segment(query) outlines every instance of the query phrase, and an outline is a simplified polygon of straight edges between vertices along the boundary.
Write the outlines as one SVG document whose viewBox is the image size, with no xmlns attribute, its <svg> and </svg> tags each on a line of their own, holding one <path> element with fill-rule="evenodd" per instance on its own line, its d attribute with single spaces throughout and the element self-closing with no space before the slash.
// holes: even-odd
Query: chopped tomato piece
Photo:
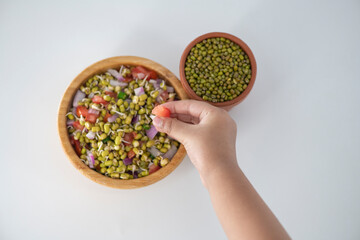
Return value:
<svg viewBox="0 0 360 240">
<path fill-rule="evenodd" d="M 83 117 L 86 117 L 88 113 L 88 109 L 84 106 L 77 106 L 76 110 L 76 114 L 79 118 L 81 114 Z"/>
<path fill-rule="evenodd" d="M 131 159 L 136 155 L 134 151 L 131 149 L 128 153 L 127 155 L 129 159 L 130 158 Z"/>
<path fill-rule="evenodd" d="M 88 113 L 85 120 L 88 122 L 92 123 L 96 123 L 96 121 L 99 115 L 97 114 L 92 113 Z"/>
<path fill-rule="evenodd" d="M 128 145 L 132 144 L 132 142 L 134 139 L 134 134 L 130 133 L 126 133 L 124 136 L 124 141 L 127 141 L 123 144 Z"/>
<path fill-rule="evenodd" d="M 155 172 L 161 168 L 160 166 L 153 164 L 149 167 L 149 174 L 151 174 Z"/>
<path fill-rule="evenodd" d="M 146 80 L 155 79 L 159 78 L 158 77 L 157 73 L 155 71 L 151 70 L 149 70 L 141 66 L 138 66 L 132 69 L 132 75 L 134 79 L 145 79 L 146 77 Z"/>
<path fill-rule="evenodd" d="M 169 109 L 161 105 L 157 106 L 152 110 L 152 112 L 153 114 L 159 117 L 170 117 L 171 112 L 170 111 Z"/>
<path fill-rule="evenodd" d="M 75 121 L 73 124 L 73 126 L 74 128 L 82 131 L 84 128 L 85 127 L 81 125 L 79 121 Z"/>
<path fill-rule="evenodd" d="M 150 72 L 149 70 L 149 76 L 147 80 L 153 79 L 157 79 L 158 77 L 157 73 L 156 72 L 151 70 Z"/>
<path fill-rule="evenodd" d="M 113 116 L 108 112 L 107 112 L 104 118 L 104 122 L 107 122 L 109 117 Z"/>
<path fill-rule="evenodd" d="M 137 66 L 132 69 L 132 75 L 134 79 L 143 79 L 148 75 L 149 75 L 149 74 L 148 70 L 141 66 Z M 147 77 L 149 80 L 149 76 Z"/>
<path fill-rule="evenodd" d="M 126 78 L 122 81 L 128 83 L 134 80 L 133 79 L 132 77 L 124 77 Z"/>
<path fill-rule="evenodd" d="M 81 152 L 82 148 L 81 148 L 79 140 L 75 140 L 73 136 L 70 138 L 70 143 L 74 146 L 75 150 L 75 151 L 79 157 L 81 154 Z"/>
<path fill-rule="evenodd" d="M 96 95 L 92 98 L 92 102 L 94 103 L 101 104 L 108 104 L 108 102 L 104 100 L 101 96 L 97 95 Z"/>
<path fill-rule="evenodd" d="M 79 157 L 81 155 L 81 151 L 82 149 L 80 145 L 80 142 L 77 140 L 74 141 L 75 143 L 74 147 L 75 145 L 75 150 Z"/>
<path fill-rule="evenodd" d="M 109 91 L 108 91 L 103 92 L 107 95 L 109 95 L 111 97 L 116 99 L 117 98 L 117 94 L 115 92 Z"/>
<path fill-rule="evenodd" d="M 95 168 L 99 173 L 101 169 L 101 168 L 100 164 L 99 164 L 98 165 L 97 164 Z"/>
</svg>

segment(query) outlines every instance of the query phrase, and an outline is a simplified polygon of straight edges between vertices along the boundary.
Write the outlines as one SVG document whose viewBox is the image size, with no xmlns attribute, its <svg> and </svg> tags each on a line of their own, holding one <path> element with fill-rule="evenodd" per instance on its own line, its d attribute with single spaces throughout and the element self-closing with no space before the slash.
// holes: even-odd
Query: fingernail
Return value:
<svg viewBox="0 0 360 240">
<path fill-rule="evenodd" d="M 155 126 L 162 127 L 163 123 L 163 119 L 162 119 L 158 117 L 156 117 L 155 119 L 154 117 L 153 123 Z"/>
</svg>

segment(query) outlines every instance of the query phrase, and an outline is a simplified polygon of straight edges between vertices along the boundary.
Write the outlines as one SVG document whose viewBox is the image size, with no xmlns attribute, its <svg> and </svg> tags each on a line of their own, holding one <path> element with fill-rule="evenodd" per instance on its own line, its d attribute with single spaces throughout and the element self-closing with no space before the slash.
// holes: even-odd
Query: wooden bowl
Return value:
<svg viewBox="0 0 360 240">
<path fill-rule="evenodd" d="M 188 82 L 185 76 L 185 67 L 186 59 L 191 49 L 198 43 L 204 40 L 209 38 L 222 37 L 230 40 L 239 45 L 244 51 L 248 55 L 250 62 L 252 74 L 251 78 L 247 87 L 241 94 L 232 100 L 218 103 L 214 103 L 209 101 L 206 101 L 207 102 L 215 106 L 220 107 L 226 110 L 230 110 L 233 107 L 241 102 L 247 97 L 251 90 L 254 84 L 256 78 L 257 68 L 255 58 L 252 52 L 245 42 L 235 36 L 227 33 L 217 32 L 212 32 L 200 36 L 195 39 L 191 42 L 188 45 L 185 49 L 181 57 L 179 70 L 180 72 L 180 77 L 181 83 L 186 92 L 190 98 L 201 101 L 205 101 L 199 96 L 193 91 Z"/>
<path fill-rule="evenodd" d="M 162 179 L 171 173 L 182 161 L 186 154 L 185 147 L 181 144 L 177 152 L 168 165 L 145 177 L 127 180 L 115 179 L 105 176 L 89 168 L 77 155 L 70 142 L 67 130 L 66 121 L 66 114 L 69 110 L 74 96 L 79 87 L 91 77 L 96 74 L 105 72 L 111 68 L 120 68 L 121 65 L 130 65 L 134 66 L 139 65 L 155 71 L 163 79 L 169 84 L 174 87 L 178 97 L 181 99 L 186 99 L 188 98 L 179 81 L 175 75 L 163 66 L 151 60 L 139 57 L 131 56 L 120 56 L 105 59 L 95 63 L 84 70 L 72 81 L 66 90 L 64 95 L 61 101 L 58 113 L 58 129 L 62 146 L 66 154 L 75 168 L 79 170 L 84 175 L 90 179 L 100 184 L 110 187 L 122 189 L 127 189 L 143 187 L 154 183 Z"/>
</svg>

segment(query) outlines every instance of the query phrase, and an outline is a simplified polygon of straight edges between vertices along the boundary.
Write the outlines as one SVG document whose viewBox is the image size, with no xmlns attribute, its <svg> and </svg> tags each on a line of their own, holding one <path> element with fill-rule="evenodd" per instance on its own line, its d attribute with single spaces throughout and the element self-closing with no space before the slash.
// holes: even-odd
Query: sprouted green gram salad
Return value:
<svg viewBox="0 0 360 240">
<path fill-rule="evenodd" d="M 185 65 L 185 76 L 190 86 L 198 96 L 207 101 L 214 102 L 223 102 L 232 100 L 241 94 L 247 87 L 251 78 L 251 67 L 249 58 L 246 53 L 242 50 L 238 44 L 228 39 L 222 37 L 220 38 L 209 38 L 200 42 L 193 47 L 187 57 Z"/>
<path fill-rule="evenodd" d="M 67 127 L 71 143 L 78 155 L 86 165 L 100 173 L 111 178 L 130 179 L 144 177 L 167 165 L 177 151 L 179 143 L 169 137 L 164 133 L 158 133 L 152 122 L 153 115 L 151 113 L 154 107 L 165 102 L 175 100 L 176 94 L 173 87 L 166 85 L 164 80 L 158 78 L 157 73 L 140 66 L 121 66 L 120 70 L 110 69 L 105 73 L 96 75 L 87 80 L 80 88 L 75 95 L 71 110 L 67 114 Z"/>
</svg>

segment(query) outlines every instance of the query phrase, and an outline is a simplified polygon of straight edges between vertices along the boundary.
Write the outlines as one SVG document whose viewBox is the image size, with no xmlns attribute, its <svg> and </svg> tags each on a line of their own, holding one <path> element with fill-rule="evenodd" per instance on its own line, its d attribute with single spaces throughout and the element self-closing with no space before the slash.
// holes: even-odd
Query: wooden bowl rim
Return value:
<svg viewBox="0 0 360 240">
<path fill-rule="evenodd" d="M 257 70 L 257 66 L 256 61 L 254 55 L 251 50 L 246 43 L 239 38 L 235 36 L 228 33 L 220 32 L 211 32 L 200 36 L 196 38 L 188 44 L 183 53 L 181 57 L 179 69 L 180 73 L 180 80 L 183 87 L 190 98 L 195 100 L 204 101 L 218 107 L 226 108 L 237 105 L 245 99 L 248 95 L 253 87 L 256 78 Z M 233 99 L 225 102 L 215 103 L 208 101 L 203 100 L 202 98 L 197 95 L 189 85 L 186 79 L 185 74 L 185 65 L 186 59 L 192 47 L 193 47 L 198 43 L 206 39 L 210 38 L 214 38 L 216 37 L 223 37 L 228 39 L 234 42 L 240 46 L 249 57 L 252 73 L 252 75 L 247 88 L 240 95 Z"/>
<path fill-rule="evenodd" d="M 188 99 L 188 97 L 177 77 L 169 70 L 160 64 L 145 58 L 134 56 L 117 56 L 101 60 L 89 66 L 76 76 L 67 88 L 61 101 L 58 112 L 58 130 L 62 146 L 66 154 L 73 166 L 77 169 L 84 175 L 95 182 L 109 187 L 121 189 L 128 189 L 144 187 L 154 183 L 162 179 L 171 173 L 182 161 L 186 154 L 186 151 L 182 143 L 173 158 L 167 166 L 148 176 L 142 178 L 126 180 L 114 179 L 103 175 L 91 169 L 81 161 L 75 152 L 70 142 L 67 131 L 66 122 L 66 114 L 69 110 L 76 91 L 89 77 L 102 72 L 106 72 L 107 69 L 114 68 L 120 68 L 121 65 L 131 65 L 133 66 L 140 65 L 157 72 L 160 77 L 173 86 L 177 94 L 180 99 Z"/>
</svg>

